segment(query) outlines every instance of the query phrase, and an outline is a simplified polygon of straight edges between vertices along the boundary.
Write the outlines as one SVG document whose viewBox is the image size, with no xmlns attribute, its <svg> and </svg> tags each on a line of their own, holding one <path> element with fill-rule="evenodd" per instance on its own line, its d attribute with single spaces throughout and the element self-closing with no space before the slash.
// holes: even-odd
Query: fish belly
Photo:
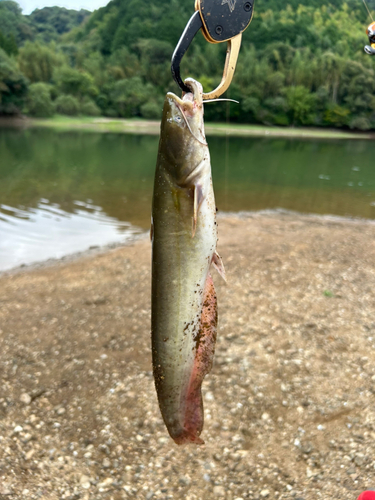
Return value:
<svg viewBox="0 0 375 500">
<path fill-rule="evenodd" d="M 153 209 L 152 303 L 152 350 L 154 375 L 159 404 L 164 421 L 171 436 L 178 444 L 203 442 L 199 436 L 203 427 L 203 407 L 201 393 L 201 386 L 204 376 L 210 371 L 215 347 L 217 314 L 216 305 L 216 296 L 211 276 L 209 272 L 212 259 L 216 249 L 217 237 L 215 216 L 216 212 L 212 183 L 209 190 L 198 211 L 197 224 L 194 238 L 192 234 L 193 203 L 190 191 L 181 189 L 177 191 L 162 180 L 155 187 Z"/>
</svg>

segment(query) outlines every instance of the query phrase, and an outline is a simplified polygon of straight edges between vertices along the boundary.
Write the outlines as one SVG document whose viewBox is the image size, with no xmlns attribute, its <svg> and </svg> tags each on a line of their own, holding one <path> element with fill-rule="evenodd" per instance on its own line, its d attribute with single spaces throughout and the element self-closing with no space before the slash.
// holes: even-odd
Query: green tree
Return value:
<svg viewBox="0 0 375 500">
<path fill-rule="evenodd" d="M 80 111 L 82 115 L 87 116 L 99 116 L 101 115 L 101 111 L 100 109 L 93 100 L 88 97 L 84 97 L 82 102 L 81 104 Z"/>
<path fill-rule="evenodd" d="M 371 124 L 369 120 L 366 116 L 359 116 L 351 120 L 350 124 L 350 128 L 359 130 L 364 131 L 368 130 L 371 128 Z"/>
<path fill-rule="evenodd" d="M 167 42 L 154 39 L 141 39 L 133 47 L 133 48 L 139 56 L 142 70 L 142 75 L 145 81 L 149 82 L 155 86 L 164 88 L 170 79 L 170 62 L 173 51 L 173 46 Z"/>
<path fill-rule="evenodd" d="M 159 102 L 153 101 L 146 101 L 140 108 L 140 112 L 141 116 L 147 119 L 160 119 L 162 115 L 163 104 Z"/>
<path fill-rule="evenodd" d="M 70 31 L 81 24 L 90 14 L 90 12 L 82 9 L 80 11 L 53 6 L 55 7 L 45 7 L 41 9 L 35 9 L 28 17 L 30 23 L 33 27 L 36 33 L 36 38 L 41 41 L 49 43 L 51 41 L 57 40 L 59 36 Z"/>
<path fill-rule="evenodd" d="M 319 83 L 324 84 L 327 89 L 331 94 L 331 101 L 334 105 L 337 103 L 340 84 L 341 79 L 344 68 L 344 58 L 335 53 L 331 52 L 325 52 L 318 60 Z"/>
<path fill-rule="evenodd" d="M 71 95 L 67 95 L 63 94 L 58 97 L 55 102 L 55 108 L 56 112 L 65 115 L 71 116 L 75 116 L 79 114 L 80 110 L 80 104 L 77 98 Z"/>
<path fill-rule="evenodd" d="M 19 114 L 24 105 L 27 89 L 26 78 L 20 73 L 14 60 L 8 56 L 4 50 L 0 48 L 0 115 L 8 115 Z"/>
<path fill-rule="evenodd" d="M 26 16 L 22 16 L 22 11 L 20 7 L 16 2 L 9 0 L 0 0 L 0 29 L 4 36 L 9 37 L 11 34 L 19 44 L 20 43 L 26 40 L 33 38 L 34 34 L 33 28 Z"/>
<path fill-rule="evenodd" d="M 129 117 L 139 115 L 141 106 L 149 100 L 154 101 L 154 89 L 152 85 L 143 83 L 140 77 L 132 77 L 134 78 L 120 80 L 114 84 L 111 93 L 111 99 L 119 115 L 123 117 Z"/>
<path fill-rule="evenodd" d="M 69 94 L 78 98 L 80 98 L 86 95 L 88 96 L 95 97 L 98 93 L 98 89 L 95 84 L 94 79 L 89 73 L 68 66 L 64 66 L 54 71 L 53 79 L 59 92 L 65 94 Z"/>
<path fill-rule="evenodd" d="M 82 69 L 93 77 L 95 85 L 99 88 L 103 86 L 107 82 L 108 78 L 108 63 L 100 52 L 96 51 L 91 53 L 83 59 L 81 66 Z"/>
<path fill-rule="evenodd" d="M 0 48 L 4 50 L 8 55 L 15 55 L 18 53 L 18 49 L 15 37 L 13 33 L 10 33 L 10 34 L 6 36 L 0 31 Z"/>
<path fill-rule="evenodd" d="M 332 104 L 334 105 L 329 106 L 325 113 L 325 118 L 324 116 L 325 121 L 328 125 L 338 127 L 342 127 L 348 125 L 348 121 L 350 113 L 349 109 L 342 106 Z"/>
<path fill-rule="evenodd" d="M 48 84 L 41 82 L 30 84 L 27 100 L 27 111 L 31 116 L 40 117 L 48 117 L 52 116 L 54 111 L 54 107 L 52 101 L 50 91 L 50 87 Z"/>
<path fill-rule="evenodd" d="M 315 102 L 315 96 L 311 94 L 307 88 L 301 85 L 293 87 L 287 88 L 285 92 L 292 124 L 299 125 L 311 124 L 313 121 L 313 114 Z"/>
<path fill-rule="evenodd" d="M 109 66 L 108 70 L 111 72 L 115 79 L 121 79 L 128 78 L 141 74 L 142 68 L 139 60 L 136 54 L 131 53 L 128 47 L 123 46 L 113 52 L 109 59 Z M 114 76 L 118 74 L 118 78 Z"/>
<path fill-rule="evenodd" d="M 19 50 L 18 60 L 19 66 L 23 74 L 32 82 L 51 82 L 53 74 L 55 68 L 59 67 L 64 62 L 64 58 L 61 53 L 58 53 L 55 46 L 42 45 L 38 42 L 28 42 Z"/>
</svg>

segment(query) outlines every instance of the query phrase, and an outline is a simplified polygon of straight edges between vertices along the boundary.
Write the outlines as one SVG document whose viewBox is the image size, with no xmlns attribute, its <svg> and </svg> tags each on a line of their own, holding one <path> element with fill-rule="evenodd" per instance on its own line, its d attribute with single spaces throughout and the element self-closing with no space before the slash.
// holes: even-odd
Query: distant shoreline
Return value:
<svg viewBox="0 0 375 500">
<path fill-rule="evenodd" d="M 52 118 L 40 119 L 26 117 L 16 118 L 0 118 L 0 127 L 32 128 L 37 127 L 51 128 L 62 131 L 79 130 L 107 133 L 121 133 L 155 135 L 159 135 L 160 121 L 137 119 L 124 119 L 100 117 L 68 117 L 59 115 Z M 375 139 L 375 134 L 371 132 L 357 132 L 320 128 L 267 127 L 262 125 L 213 123 L 208 122 L 205 126 L 207 136 L 270 137 L 299 138 L 306 139 L 337 139 L 368 140 Z"/>
</svg>

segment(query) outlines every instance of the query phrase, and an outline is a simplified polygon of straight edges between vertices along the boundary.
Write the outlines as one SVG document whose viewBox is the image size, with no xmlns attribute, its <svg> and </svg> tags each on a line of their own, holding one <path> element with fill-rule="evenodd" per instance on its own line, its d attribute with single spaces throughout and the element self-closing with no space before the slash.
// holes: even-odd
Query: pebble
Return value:
<svg viewBox="0 0 375 500">
<path fill-rule="evenodd" d="M 28 433 L 27 433 L 22 437 L 21 441 L 26 444 L 27 443 L 33 438 L 32 434 Z"/>
<path fill-rule="evenodd" d="M 219 497 L 225 497 L 226 493 L 226 491 L 224 487 L 219 485 L 215 486 L 214 486 L 213 490 L 214 496 Z"/>
<path fill-rule="evenodd" d="M 20 401 L 26 405 L 29 405 L 31 403 L 32 399 L 30 395 L 26 393 L 22 393 L 20 397 Z"/>
<path fill-rule="evenodd" d="M 104 468 L 110 468 L 111 464 L 110 460 L 108 458 L 104 458 L 102 464 Z"/>
<path fill-rule="evenodd" d="M 180 476 L 179 481 L 180 484 L 183 485 L 187 486 L 191 484 L 191 479 L 187 476 Z"/>
<path fill-rule="evenodd" d="M 316 475 L 308 466 L 306 469 L 306 475 L 308 479 L 309 477 L 309 479 L 315 476 Z"/>
<path fill-rule="evenodd" d="M 214 394 L 212 392 L 208 391 L 205 395 L 204 397 L 207 402 L 209 402 L 214 401 L 215 397 L 214 399 Z"/>
<path fill-rule="evenodd" d="M 302 453 L 306 454 L 310 454 L 313 450 L 314 448 L 311 442 L 307 442 L 302 445 L 301 448 Z"/>
<path fill-rule="evenodd" d="M 25 455 L 25 459 L 27 460 L 30 460 L 35 453 L 35 449 L 33 449 L 29 450 Z"/>
<path fill-rule="evenodd" d="M 108 488 L 113 484 L 114 480 L 113 478 L 108 477 L 101 482 L 97 484 L 97 487 L 100 489 L 98 490 L 103 490 Z"/>
<path fill-rule="evenodd" d="M 260 496 L 263 498 L 265 498 L 269 496 L 270 492 L 268 489 L 265 489 L 260 492 Z"/>
<path fill-rule="evenodd" d="M 5 484 L 1 485 L 0 483 L 0 495 L 10 495 L 12 494 L 12 490 L 10 488 L 8 484 Z"/>
</svg>

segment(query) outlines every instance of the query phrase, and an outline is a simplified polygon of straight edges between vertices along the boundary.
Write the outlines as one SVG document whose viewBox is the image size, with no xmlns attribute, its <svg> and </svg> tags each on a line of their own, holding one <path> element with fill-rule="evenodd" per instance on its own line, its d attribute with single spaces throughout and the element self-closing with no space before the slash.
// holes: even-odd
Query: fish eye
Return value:
<svg viewBox="0 0 375 500">
<path fill-rule="evenodd" d="M 183 118 L 179 115 L 176 115 L 174 118 L 175 122 L 180 123 L 181 123 L 182 119 Z"/>
</svg>

